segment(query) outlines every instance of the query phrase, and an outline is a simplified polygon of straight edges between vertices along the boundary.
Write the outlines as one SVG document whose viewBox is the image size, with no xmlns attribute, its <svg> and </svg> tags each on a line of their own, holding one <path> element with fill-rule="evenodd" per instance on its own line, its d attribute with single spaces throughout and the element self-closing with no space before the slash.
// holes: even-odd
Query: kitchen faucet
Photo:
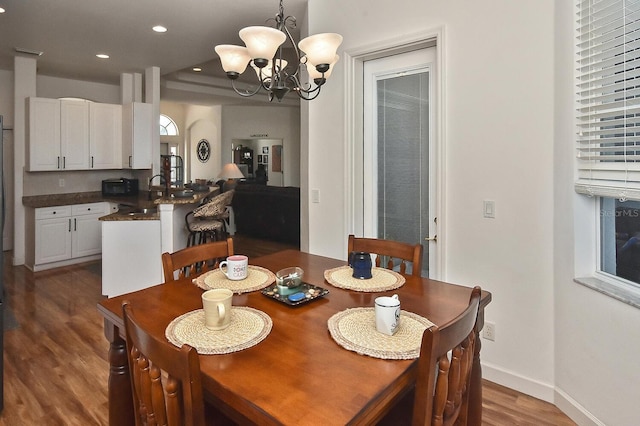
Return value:
<svg viewBox="0 0 640 426">
<path fill-rule="evenodd" d="M 157 174 L 152 176 L 149 180 L 148 185 L 148 197 L 150 201 L 152 198 L 152 193 L 151 189 L 152 185 L 152 182 L 155 177 L 161 177 L 160 182 L 162 185 L 162 181 L 165 179 L 164 174 Z M 166 182 L 165 183 L 165 190 L 166 194 L 164 195 L 168 196 L 169 195 L 168 190 L 168 186 Z"/>
</svg>

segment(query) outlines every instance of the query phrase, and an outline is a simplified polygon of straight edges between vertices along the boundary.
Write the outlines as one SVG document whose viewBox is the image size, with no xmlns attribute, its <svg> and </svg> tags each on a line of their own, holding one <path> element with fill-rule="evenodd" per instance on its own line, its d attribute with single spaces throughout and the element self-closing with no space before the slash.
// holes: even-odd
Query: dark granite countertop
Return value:
<svg viewBox="0 0 640 426">
<path fill-rule="evenodd" d="M 85 192 L 61 194 L 38 195 L 32 196 L 23 196 L 22 202 L 25 207 L 37 208 L 89 203 L 100 202 L 109 202 L 121 204 L 125 204 L 141 208 L 145 207 L 154 206 L 153 200 L 148 200 L 148 192 L 142 192 L 135 196 L 110 197 L 106 197 L 102 195 L 101 191 L 95 191 L 93 192 Z"/>
<path fill-rule="evenodd" d="M 110 196 L 103 196 L 101 191 L 60 194 L 55 194 L 31 196 L 24 196 L 22 200 L 24 207 L 38 208 L 98 202 L 110 202 L 128 206 L 136 209 L 151 208 L 158 207 L 159 204 L 198 204 L 206 197 L 219 191 L 219 187 L 212 187 L 211 191 L 195 192 L 189 197 L 175 197 L 173 196 L 150 199 L 148 191 L 140 191 L 136 196 L 122 196 L 118 197 Z M 115 212 L 100 218 L 100 220 L 107 221 L 153 220 L 159 220 L 159 213 L 138 214 L 130 215 L 132 214 Z"/>
</svg>

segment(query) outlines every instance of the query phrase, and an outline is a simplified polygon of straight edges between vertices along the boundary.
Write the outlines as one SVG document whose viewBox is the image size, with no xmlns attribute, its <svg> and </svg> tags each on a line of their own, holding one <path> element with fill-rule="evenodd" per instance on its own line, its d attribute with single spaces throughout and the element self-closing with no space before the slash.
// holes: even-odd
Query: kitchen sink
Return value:
<svg viewBox="0 0 640 426">
<path fill-rule="evenodd" d="M 125 207 L 119 207 L 118 213 L 127 215 L 131 216 L 135 216 L 152 215 L 157 213 L 157 207 L 139 208 L 127 206 Z"/>
</svg>

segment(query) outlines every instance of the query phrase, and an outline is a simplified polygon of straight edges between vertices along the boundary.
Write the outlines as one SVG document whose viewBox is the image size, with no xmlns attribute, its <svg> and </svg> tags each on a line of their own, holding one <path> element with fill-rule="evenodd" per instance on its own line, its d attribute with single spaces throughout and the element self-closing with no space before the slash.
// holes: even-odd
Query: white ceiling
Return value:
<svg viewBox="0 0 640 426">
<path fill-rule="evenodd" d="M 278 13 L 278 0 L 183 0 L 179 1 L 159 0 L 0 0 L 0 6 L 7 12 L 0 14 L 0 69 L 13 70 L 15 47 L 44 52 L 37 60 L 38 74 L 82 80 L 119 84 L 121 73 L 143 73 L 150 66 L 159 66 L 162 82 L 162 99 L 203 104 L 238 103 L 240 97 L 224 92 L 231 85 L 223 73 L 214 46 L 218 44 L 242 44 L 237 30 L 250 25 L 273 25 L 267 21 Z M 307 0 L 284 0 L 284 14 L 296 16 L 301 21 L 306 13 Z M 151 30 L 154 25 L 163 25 L 169 30 L 161 35 Z M 97 53 L 107 53 L 111 58 L 105 60 L 96 58 Z M 191 68 L 198 65 L 203 67 L 203 73 L 194 73 Z M 267 95 L 259 94 L 250 99 L 263 101 Z M 293 38 L 300 39 L 297 29 Z M 294 96 L 290 95 L 286 99 L 294 101 Z"/>
</svg>

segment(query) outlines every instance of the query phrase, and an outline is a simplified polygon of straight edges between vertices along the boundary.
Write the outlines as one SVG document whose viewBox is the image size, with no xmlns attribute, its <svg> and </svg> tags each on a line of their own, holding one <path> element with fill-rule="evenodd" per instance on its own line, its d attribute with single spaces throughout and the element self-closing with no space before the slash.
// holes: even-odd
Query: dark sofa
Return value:
<svg viewBox="0 0 640 426">
<path fill-rule="evenodd" d="M 236 230 L 238 234 L 264 239 L 293 244 L 299 247 L 300 243 L 300 189 L 296 187 L 280 187 L 246 183 L 240 183 L 235 189 L 235 194 L 232 201 L 232 206 L 234 211 Z"/>
</svg>

